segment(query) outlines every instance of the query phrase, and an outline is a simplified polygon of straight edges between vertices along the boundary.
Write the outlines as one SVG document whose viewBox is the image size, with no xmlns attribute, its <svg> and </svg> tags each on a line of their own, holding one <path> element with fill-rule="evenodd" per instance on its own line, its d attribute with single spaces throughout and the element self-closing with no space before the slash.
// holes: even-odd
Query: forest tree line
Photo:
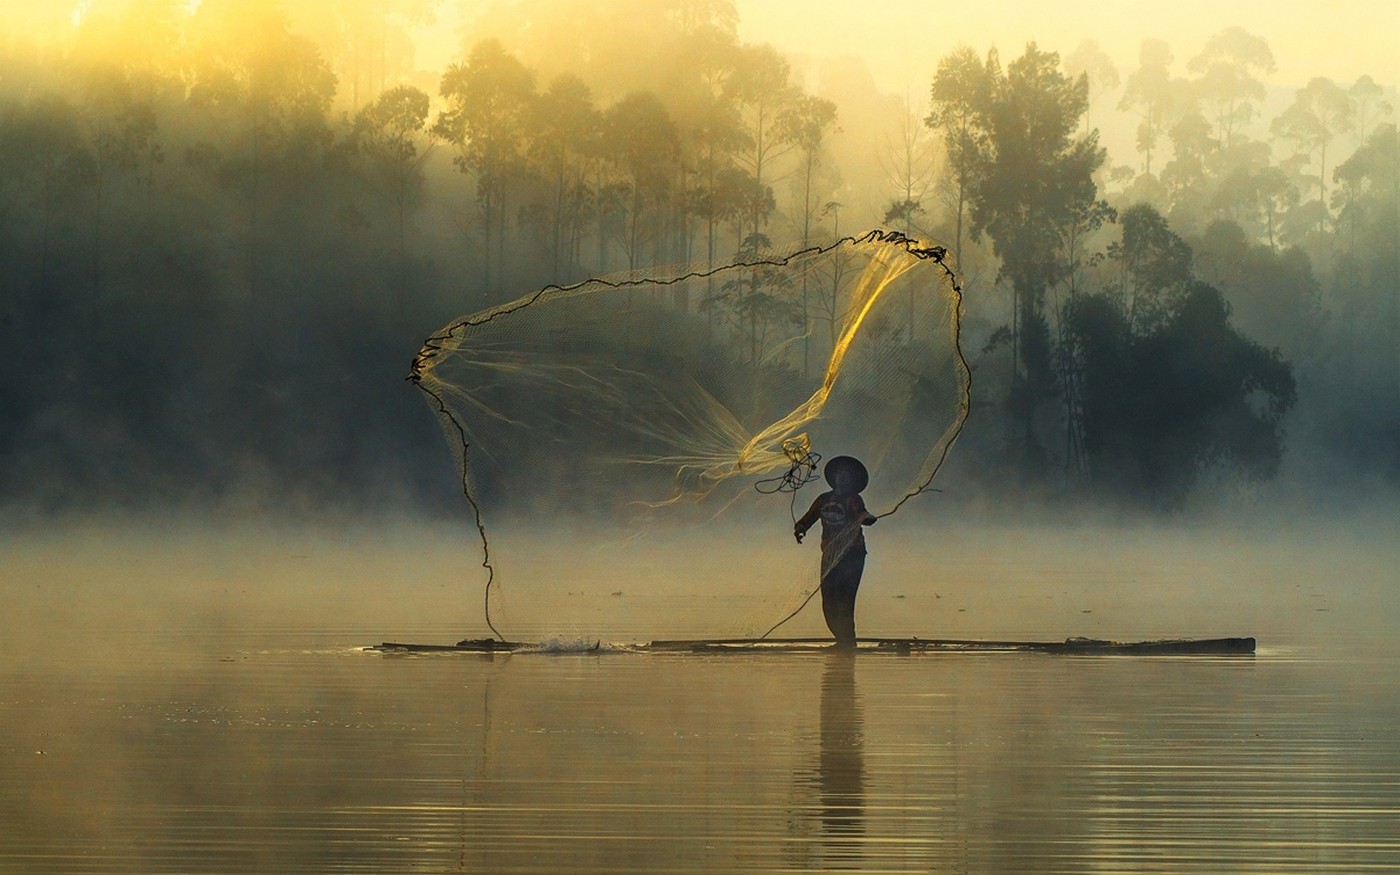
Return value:
<svg viewBox="0 0 1400 875">
<path fill-rule="evenodd" d="M 0 45 L 0 410 L 0 496 L 39 507 L 212 498 L 265 489 L 274 501 L 450 500 L 439 436 L 402 377 L 420 338 L 449 319 L 549 283 L 683 263 L 718 264 L 884 225 L 946 243 L 964 276 L 977 390 L 974 424 L 958 452 L 972 482 L 1178 505 L 1203 476 L 1270 478 L 1291 458 L 1312 469 L 1312 481 L 1400 479 L 1400 247 L 1397 243 L 1397 140 L 1386 91 L 1366 78 L 1345 86 L 1315 78 L 1276 119 L 1262 119 L 1269 46 L 1237 27 L 1212 38 L 1179 76 L 1166 43 L 1144 42 L 1140 66 L 1123 77 L 1091 42 L 1064 57 L 1031 44 L 1012 60 L 961 48 L 939 59 L 924 102 L 850 101 L 852 80 L 813 87 L 772 47 L 739 42 L 732 3 L 576 4 L 465 42 L 459 59 L 432 77 L 412 74 L 395 27 L 425 14 L 426 3 L 377 4 L 377 26 L 349 25 L 362 4 L 343 4 L 342 27 L 298 21 L 275 5 L 207 2 L 187 17 L 162 4 L 132 4 L 126 18 L 85 21 L 69 46 Z M 1137 154 L 1110 161 L 1094 127 L 1110 111 L 1135 119 Z M 814 337 L 834 318 L 806 300 L 769 301 L 774 318 L 805 319 Z M 757 299 L 717 292 L 683 305 L 737 314 Z M 882 149 L 862 166 L 843 145 L 882 127 Z M 562 56 L 545 21 L 588 61 Z M 586 27 L 587 13 L 616 27 Z"/>
</svg>

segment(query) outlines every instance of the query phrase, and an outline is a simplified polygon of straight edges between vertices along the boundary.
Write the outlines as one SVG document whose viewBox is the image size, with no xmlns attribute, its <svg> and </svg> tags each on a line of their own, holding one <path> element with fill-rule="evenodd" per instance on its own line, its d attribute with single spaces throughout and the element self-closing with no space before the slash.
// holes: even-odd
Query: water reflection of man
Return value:
<svg viewBox="0 0 1400 875">
<path fill-rule="evenodd" d="M 859 868 L 864 827 L 864 779 L 862 717 L 855 685 L 855 659 L 850 652 L 829 653 L 822 675 L 820 702 L 820 737 L 817 784 L 823 840 L 830 861 L 840 868 Z"/>
</svg>

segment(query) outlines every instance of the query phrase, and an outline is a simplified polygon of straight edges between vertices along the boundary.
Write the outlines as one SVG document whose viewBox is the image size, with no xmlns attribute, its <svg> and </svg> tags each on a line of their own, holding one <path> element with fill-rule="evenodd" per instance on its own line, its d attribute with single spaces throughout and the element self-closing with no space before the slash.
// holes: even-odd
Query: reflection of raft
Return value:
<svg viewBox="0 0 1400 875">
<path fill-rule="evenodd" d="M 1253 655 L 1256 645 L 1254 637 L 1239 637 L 1196 639 L 1174 639 L 1128 642 L 1073 637 L 1062 641 L 1043 642 L 896 638 L 858 638 L 858 652 L 908 655 L 919 653 L 991 653 L 1024 652 L 1073 655 Z M 387 653 L 421 653 L 444 652 L 484 653 L 507 652 L 584 653 L 604 650 L 615 652 L 738 654 L 820 652 L 830 650 L 832 643 L 830 638 L 783 638 L 761 640 L 751 639 L 661 640 L 635 645 L 582 647 L 567 649 L 529 643 L 500 641 L 495 639 L 468 639 L 453 645 L 438 645 L 387 642 L 371 649 Z"/>
</svg>

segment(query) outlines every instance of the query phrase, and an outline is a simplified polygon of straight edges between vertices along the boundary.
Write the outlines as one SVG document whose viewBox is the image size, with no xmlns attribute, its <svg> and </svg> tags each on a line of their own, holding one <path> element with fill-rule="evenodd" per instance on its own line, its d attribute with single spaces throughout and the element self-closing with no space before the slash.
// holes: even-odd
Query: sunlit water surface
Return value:
<svg viewBox="0 0 1400 875">
<path fill-rule="evenodd" d="M 1259 544 L 1200 532 L 1118 548 L 1054 550 L 1057 535 L 1019 542 L 1016 563 L 989 549 L 938 571 L 978 583 L 898 587 L 868 578 L 861 605 L 862 632 L 954 637 L 1027 637 L 1258 634 L 1256 657 L 1070 657 L 1029 654 L 709 656 L 615 653 L 394 657 L 360 649 L 385 638 L 450 643 L 461 631 L 463 592 L 426 571 L 471 550 L 369 535 L 338 543 L 315 536 L 170 542 L 109 532 L 7 546 L 5 651 L 0 660 L 0 871 L 21 873 L 588 872 L 1332 872 L 1400 871 L 1400 646 L 1396 646 L 1395 546 L 1366 536 L 1343 542 L 1285 536 Z M 693 633 L 699 621 L 647 627 L 638 618 L 621 641 Z M 1048 599 L 1054 603 L 1024 611 L 997 607 Z M 441 590 L 437 599 L 405 595 L 422 586 Z"/>
</svg>

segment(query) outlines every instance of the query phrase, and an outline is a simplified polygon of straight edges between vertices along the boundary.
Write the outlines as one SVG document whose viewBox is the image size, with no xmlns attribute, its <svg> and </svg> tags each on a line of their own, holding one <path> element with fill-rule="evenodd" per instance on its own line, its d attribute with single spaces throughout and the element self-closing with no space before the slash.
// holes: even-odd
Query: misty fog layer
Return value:
<svg viewBox="0 0 1400 875">
<path fill-rule="evenodd" d="M 1002 527 L 969 526 L 960 513 L 898 516 L 869 531 L 870 553 L 856 613 L 861 634 L 876 637 L 969 638 L 1054 641 L 1077 635 L 1122 640 L 1254 635 L 1265 657 L 1354 651 L 1370 659 L 1400 654 L 1393 576 L 1398 547 L 1391 522 L 1279 525 L 1269 532 L 1229 526 L 1146 526 L 1074 522 Z M 390 638 L 434 642 L 489 635 L 481 614 L 480 555 L 455 523 L 386 525 L 378 521 L 300 528 L 247 525 L 210 530 L 203 523 L 158 521 L 91 526 L 80 535 L 27 528 L 3 536 L 8 604 L 0 629 L 11 648 L 5 669 L 23 678 L 104 670 L 161 675 L 181 668 L 187 659 L 213 660 L 260 649 L 365 646 Z M 508 519 L 497 526 L 499 593 L 492 616 L 510 640 L 636 643 L 669 638 L 734 637 L 791 610 L 793 573 L 816 574 L 816 559 L 783 529 L 699 533 L 692 527 L 659 528 L 621 539 L 615 531 L 584 523 L 571 528 Z M 782 629 L 783 636 L 825 636 L 820 610 L 810 607 Z"/>
<path fill-rule="evenodd" d="M 466 12 L 427 0 L 326 5 L 218 0 L 180 5 L 112 1 L 29 15 L 0 44 L 0 497 L 23 513 L 87 507 L 218 503 L 301 513 L 326 505 L 461 509 L 449 453 L 404 376 L 421 339 L 448 320 L 549 284 L 678 263 L 715 265 L 884 225 L 949 247 L 963 280 L 974 414 L 952 458 L 948 499 L 980 507 L 1005 494 L 1173 510 L 1231 495 L 1252 503 L 1269 482 L 1306 501 L 1391 500 L 1400 472 L 1400 259 L 1394 82 L 1277 81 L 1275 51 L 1245 23 L 1188 46 L 1148 38 L 1126 67 L 1095 43 L 974 46 L 930 52 L 928 79 L 900 98 L 881 93 L 858 57 L 789 59 L 766 43 L 739 40 L 740 7 L 728 2 L 472 4 Z M 764 299 L 764 305 L 818 338 L 836 318 L 812 307 L 805 288 Z M 716 324 L 746 324 L 759 299 L 744 293 L 694 298 Z M 449 64 L 421 70 L 412 36 L 461 26 Z"/>
</svg>

